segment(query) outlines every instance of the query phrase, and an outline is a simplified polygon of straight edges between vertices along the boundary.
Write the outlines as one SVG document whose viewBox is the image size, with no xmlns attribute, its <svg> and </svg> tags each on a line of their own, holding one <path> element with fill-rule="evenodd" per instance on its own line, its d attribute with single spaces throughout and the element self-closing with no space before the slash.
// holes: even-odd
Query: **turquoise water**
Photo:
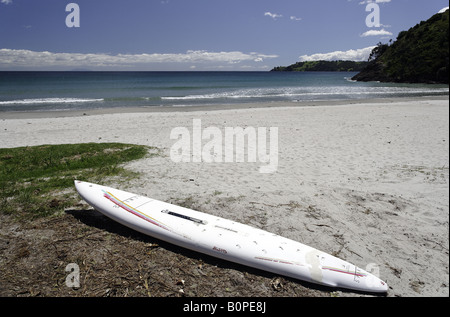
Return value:
<svg viewBox="0 0 450 317">
<path fill-rule="evenodd" d="M 396 84 L 372 82 L 368 83 L 356 82 L 349 80 L 355 73 L 318 72 L 296 73 L 263 72 L 0 72 L 0 111 L 26 111 L 71 110 L 120 107 L 161 106 L 187 106 L 229 104 L 262 103 L 282 101 L 295 102 L 318 100 L 334 100 L 448 95 L 450 89 L 444 85 Z"/>
</svg>

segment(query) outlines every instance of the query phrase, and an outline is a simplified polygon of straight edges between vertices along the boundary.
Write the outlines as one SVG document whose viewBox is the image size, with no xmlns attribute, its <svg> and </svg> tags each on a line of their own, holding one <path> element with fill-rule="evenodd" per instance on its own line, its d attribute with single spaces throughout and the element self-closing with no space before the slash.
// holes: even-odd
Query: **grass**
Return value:
<svg viewBox="0 0 450 317">
<path fill-rule="evenodd" d="M 0 212 L 28 218 L 33 218 L 53 215 L 77 203 L 78 199 L 74 189 L 74 180 L 76 179 L 98 183 L 115 176 L 123 178 L 130 178 L 136 176 L 133 172 L 125 170 L 120 164 L 145 157 L 150 148 L 145 146 L 115 143 L 89 143 L 87 144 L 49 145 L 30 147 L 24 147 L 9 149 L 0 149 Z"/>
</svg>

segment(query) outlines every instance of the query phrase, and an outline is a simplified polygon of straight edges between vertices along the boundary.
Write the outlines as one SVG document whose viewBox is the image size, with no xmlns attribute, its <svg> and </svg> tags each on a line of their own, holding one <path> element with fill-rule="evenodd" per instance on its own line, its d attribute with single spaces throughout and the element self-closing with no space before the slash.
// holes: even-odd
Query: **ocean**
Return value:
<svg viewBox="0 0 450 317">
<path fill-rule="evenodd" d="M 290 72 L 0 72 L 0 112 L 9 111 L 55 111 L 126 107 L 181 107 L 229 104 L 265 103 L 284 101 L 301 104 L 306 101 L 341 100 L 448 95 L 449 87 L 445 85 L 411 84 L 398 84 L 373 82 L 367 83 L 351 81 L 351 77 L 357 73 L 317 72 L 294 73 Z"/>
</svg>

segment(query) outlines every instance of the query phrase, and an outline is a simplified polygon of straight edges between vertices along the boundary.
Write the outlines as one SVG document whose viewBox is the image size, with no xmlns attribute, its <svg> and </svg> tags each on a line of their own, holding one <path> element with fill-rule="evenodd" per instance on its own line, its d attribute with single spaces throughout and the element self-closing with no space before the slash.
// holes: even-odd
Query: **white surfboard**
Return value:
<svg viewBox="0 0 450 317">
<path fill-rule="evenodd" d="M 222 218 L 112 188 L 80 181 L 75 181 L 76 188 L 80 195 L 87 203 L 106 216 L 126 226 L 142 233 L 176 245 L 212 256 L 288 277 L 337 288 L 342 288 L 366 292 L 383 293 L 388 291 L 388 285 L 377 277 L 345 261 L 298 242 L 246 225 Z"/>
</svg>

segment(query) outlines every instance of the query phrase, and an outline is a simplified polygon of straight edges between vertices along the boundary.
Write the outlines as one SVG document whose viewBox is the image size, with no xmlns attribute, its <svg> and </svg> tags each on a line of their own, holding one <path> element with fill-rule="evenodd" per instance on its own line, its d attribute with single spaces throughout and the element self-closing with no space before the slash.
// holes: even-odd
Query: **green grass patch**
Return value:
<svg viewBox="0 0 450 317">
<path fill-rule="evenodd" d="M 123 168 L 121 164 L 142 158 L 148 154 L 151 148 L 146 146 L 115 143 L 90 143 L 86 144 L 48 145 L 7 149 L 0 149 L 0 213 L 12 214 L 22 217 L 33 218 L 53 215 L 75 204 L 78 200 L 74 187 L 74 180 L 76 179 L 98 183 L 114 177 L 126 178 L 137 177 L 134 173 Z"/>
</svg>

